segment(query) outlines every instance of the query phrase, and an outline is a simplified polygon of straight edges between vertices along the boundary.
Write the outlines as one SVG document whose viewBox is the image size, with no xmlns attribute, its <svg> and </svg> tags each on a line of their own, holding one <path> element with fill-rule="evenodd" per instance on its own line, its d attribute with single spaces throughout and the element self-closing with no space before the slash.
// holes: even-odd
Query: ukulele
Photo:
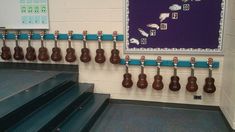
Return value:
<svg viewBox="0 0 235 132">
<path fill-rule="evenodd" d="M 87 47 L 86 45 L 87 41 L 86 37 L 87 39 L 87 31 L 83 31 L 83 48 L 81 49 L 81 53 L 82 53 L 80 57 L 80 60 L 85 63 L 92 61 L 91 60 L 90 51 Z"/>
<path fill-rule="evenodd" d="M 197 79 L 194 75 L 194 70 L 195 66 L 194 68 L 196 61 L 195 63 L 195 59 L 193 56 L 191 59 L 191 75 L 192 76 L 188 77 L 188 82 L 186 86 L 187 91 L 192 92 L 196 92 L 198 90 Z"/>
<path fill-rule="evenodd" d="M 32 32 L 30 31 L 28 34 L 28 46 L 26 50 L 27 51 L 25 57 L 28 61 L 32 61 L 36 60 L 36 51 L 35 50 L 31 45 Z"/>
<path fill-rule="evenodd" d="M 119 64 L 120 62 L 119 50 L 116 48 L 117 36 L 118 35 L 116 30 L 115 32 L 114 30 L 113 35 L 113 46 L 114 46 L 112 51 L 111 52 L 110 62 L 113 64 Z"/>
<path fill-rule="evenodd" d="M 163 89 L 164 85 L 162 81 L 163 78 L 160 74 L 160 66 L 162 61 L 161 56 L 158 56 L 156 61 L 157 63 L 157 75 L 154 76 L 154 81 L 152 85 L 152 88 L 158 90 L 159 90 Z"/>
<path fill-rule="evenodd" d="M 179 91 L 181 87 L 181 86 L 179 82 L 180 79 L 179 78 L 177 75 L 177 68 L 178 58 L 176 57 L 175 56 L 173 60 L 174 66 L 174 74 L 171 78 L 171 81 L 169 86 L 170 90 L 175 91 Z"/>
<path fill-rule="evenodd" d="M 59 32 L 57 29 L 54 34 L 54 48 L 52 50 L 51 59 L 56 62 L 63 60 L 62 59 L 61 50 L 57 45 L 58 40 Z"/>
<path fill-rule="evenodd" d="M 2 49 L 1 58 L 4 60 L 10 60 L 12 56 L 11 53 L 10 48 L 6 46 L 6 36 L 7 32 L 5 31 L 3 31 L 2 36 L 3 43 L 3 47 L 0 49 Z"/>
<path fill-rule="evenodd" d="M 40 34 L 41 38 L 41 47 L 39 48 L 39 52 L 38 59 L 41 61 L 48 61 L 49 60 L 49 56 L 48 51 L 46 47 L 44 47 L 44 37 L 45 33 L 43 30 Z"/>
<path fill-rule="evenodd" d="M 96 51 L 95 61 L 98 63 L 100 63 L 100 64 L 105 62 L 106 59 L 104 55 L 104 51 L 101 47 L 101 43 L 102 39 L 101 40 L 102 36 L 102 31 L 98 31 L 98 49 Z"/>
<path fill-rule="evenodd" d="M 147 76 L 144 72 L 144 64 L 145 58 L 143 55 L 140 60 L 141 62 L 141 66 L 140 64 L 141 68 L 141 72 L 138 77 L 137 86 L 139 88 L 143 89 L 147 88 L 148 84 L 147 79 L 146 81 Z"/>
<path fill-rule="evenodd" d="M 209 73 L 209 78 L 208 76 L 205 80 L 204 91 L 207 93 L 214 93 L 216 90 L 216 88 L 214 84 L 215 80 L 212 76 L 212 71 L 213 59 L 211 58 L 208 59 Z"/>
<path fill-rule="evenodd" d="M 68 46 L 69 46 L 66 50 L 67 53 L 65 58 L 67 62 L 71 62 L 69 63 L 74 62 L 75 62 L 77 58 L 75 54 L 75 49 L 71 47 L 71 44 L 73 31 L 69 31 L 68 34 Z"/>
<path fill-rule="evenodd" d="M 129 61 L 129 57 L 128 54 L 125 58 L 126 64 L 126 72 L 123 76 L 122 86 L 126 88 L 131 88 L 133 86 L 132 75 L 129 73 L 128 68 Z"/>
<path fill-rule="evenodd" d="M 13 55 L 15 60 L 23 60 L 24 59 L 24 55 L 22 47 L 19 46 L 18 42 L 19 32 L 16 32 L 15 36 L 16 46 L 14 49 L 15 53 L 14 51 L 14 55 Z"/>
</svg>

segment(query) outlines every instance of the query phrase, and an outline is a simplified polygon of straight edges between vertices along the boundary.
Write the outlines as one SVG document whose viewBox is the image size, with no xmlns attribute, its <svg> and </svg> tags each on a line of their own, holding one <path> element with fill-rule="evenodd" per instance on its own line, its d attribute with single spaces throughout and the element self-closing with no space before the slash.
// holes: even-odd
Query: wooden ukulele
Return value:
<svg viewBox="0 0 235 132">
<path fill-rule="evenodd" d="M 141 62 L 141 66 L 140 64 L 141 68 L 141 72 L 138 77 L 137 86 L 139 88 L 143 89 L 147 88 L 148 84 L 147 80 L 147 76 L 144 72 L 144 68 L 145 56 L 142 56 L 140 60 Z"/>
<path fill-rule="evenodd" d="M 48 61 L 49 60 L 49 56 L 48 51 L 46 47 L 44 47 L 44 37 L 45 33 L 43 30 L 40 34 L 41 38 L 41 47 L 39 49 L 38 59 L 41 61 Z"/>
<path fill-rule="evenodd" d="M 85 63 L 92 61 L 91 60 L 90 51 L 87 47 L 86 45 L 87 41 L 86 37 L 87 39 L 87 31 L 85 31 L 87 30 L 83 31 L 83 48 L 81 49 L 81 53 L 82 53 L 80 57 L 80 60 Z"/>
<path fill-rule="evenodd" d="M 154 81 L 152 85 L 152 88 L 158 90 L 159 90 L 163 89 L 164 85 L 162 80 L 163 78 L 160 74 L 160 66 L 162 61 L 161 56 L 158 56 L 156 61 L 157 63 L 157 75 L 154 76 Z"/>
<path fill-rule="evenodd" d="M 119 64 L 121 59 L 120 60 L 119 51 L 116 47 L 117 38 L 117 34 L 118 36 L 117 31 L 114 31 L 113 34 L 113 46 L 114 46 L 112 51 L 111 52 L 110 62 L 113 64 Z"/>
<path fill-rule="evenodd" d="M 171 81 L 169 86 L 170 90 L 175 91 L 179 91 L 181 87 L 181 86 L 179 82 L 180 79 L 177 75 L 177 68 L 178 58 L 176 57 L 175 56 L 173 60 L 174 66 L 174 74 L 171 78 Z"/>
<path fill-rule="evenodd" d="M 24 59 L 24 55 L 22 47 L 19 46 L 18 42 L 19 32 L 17 31 L 15 35 L 16 47 L 14 49 L 15 53 L 14 51 L 14 55 L 13 55 L 15 60 L 23 60 Z"/>
<path fill-rule="evenodd" d="M 10 49 L 7 45 L 6 47 L 6 36 L 7 32 L 5 31 L 3 31 L 2 36 L 3 43 L 3 47 L 0 49 L 2 49 L 1 58 L 4 60 L 10 60 L 12 57 Z"/>
<path fill-rule="evenodd" d="M 191 75 L 192 76 L 188 77 L 188 82 L 186 86 L 187 91 L 192 92 L 196 92 L 198 90 L 197 79 L 194 74 L 194 70 L 195 66 L 194 68 L 196 62 L 194 57 L 192 57 L 191 60 Z"/>
<path fill-rule="evenodd" d="M 51 59 L 56 62 L 61 61 L 62 60 L 61 49 L 57 46 L 58 40 L 59 32 L 57 29 L 54 34 L 54 48 L 52 50 Z"/>
<path fill-rule="evenodd" d="M 75 50 L 76 49 L 72 48 L 71 44 L 73 31 L 69 31 L 68 34 L 68 48 L 66 50 L 67 53 L 65 58 L 67 62 L 71 62 L 69 63 L 75 62 L 77 58 L 75 54 Z"/>
<path fill-rule="evenodd" d="M 212 76 L 212 72 L 213 68 L 212 70 L 213 63 L 213 59 L 211 58 L 209 58 L 208 61 L 209 71 L 209 75 L 205 80 L 204 91 L 207 93 L 214 93 L 216 90 L 216 88 L 214 84 L 215 80 Z"/>
<path fill-rule="evenodd" d="M 36 60 L 36 51 L 35 50 L 31 45 L 32 32 L 30 31 L 28 34 L 28 46 L 26 50 L 27 51 L 25 57 L 28 61 L 32 61 Z"/>
<path fill-rule="evenodd" d="M 98 63 L 100 63 L 100 64 L 105 62 L 106 60 L 104 53 L 104 49 L 101 48 L 102 35 L 102 31 L 98 31 L 98 49 L 96 51 L 95 61 Z"/>
<path fill-rule="evenodd" d="M 125 58 L 126 64 L 126 72 L 123 76 L 122 86 L 126 88 L 131 88 L 133 85 L 132 76 L 129 72 L 128 70 L 129 68 L 128 69 L 129 64 L 128 66 L 129 62 L 129 58 L 128 54 Z"/>
</svg>

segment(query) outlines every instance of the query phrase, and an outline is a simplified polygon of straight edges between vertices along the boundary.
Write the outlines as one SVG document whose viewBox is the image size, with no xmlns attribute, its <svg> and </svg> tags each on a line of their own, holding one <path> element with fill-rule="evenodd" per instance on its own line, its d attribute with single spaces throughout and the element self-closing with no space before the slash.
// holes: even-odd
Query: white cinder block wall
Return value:
<svg viewBox="0 0 235 132">
<path fill-rule="evenodd" d="M 223 112 L 231 125 L 235 130 L 235 102 L 234 104 L 235 96 L 235 69 L 235 63 L 234 59 L 235 55 L 235 18 L 234 14 L 235 10 L 235 0 L 228 0 L 227 3 L 226 23 L 225 24 L 224 44 L 224 67 L 222 77 L 223 75 L 222 83 L 221 98 L 221 100 L 220 105 Z"/>
<path fill-rule="evenodd" d="M 228 9 L 228 17 L 226 34 L 225 35 L 225 50 L 231 49 L 231 52 L 226 52 L 225 68 L 223 68 L 224 56 L 203 56 L 199 55 L 195 56 L 197 60 L 207 61 L 207 57 L 213 57 L 215 61 L 220 61 L 220 68 L 213 71 L 213 75 L 216 81 L 215 83 L 217 88 L 216 94 L 207 94 L 203 92 L 204 79 L 208 76 L 208 69 L 196 69 L 195 73 L 198 79 L 199 90 L 195 93 L 190 93 L 185 90 L 188 76 L 190 76 L 190 68 L 180 68 L 178 73 L 181 79 L 180 82 L 182 87 L 179 92 L 173 92 L 168 89 L 170 78 L 173 73 L 173 69 L 170 67 L 162 67 L 161 71 L 164 78 L 163 80 L 165 86 L 162 91 L 153 90 L 151 87 L 156 71 L 156 67 L 146 67 L 146 73 L 148 76 L 149 87 L 145 90 L 138 89 L 136 86 L 137 79 L 140 72 L 140 68 L 135 66 L 130 66 L 130 71 L 133 76 L 134 86 L 130 89 L 123 88 L 121 84 L 125 70 L 123 65 L 112 65 L 109 61 L 110 53 L 112 49 L 112 42 L 103 42 L 103 47 L 105 50 L 105 54 L 108 60 L 102 65 L 95 63 L 94 59 L 95 55 L 95 51 L 97 48 L 97 42 L 93 41 L 88 41 L 88 46 L 91 51 L 92 61 L 87 64 L 82 63 L 78 60 L 75 64 L 79 64 L 80 71 L 79 76 L 80 82 L 95 83 L 95 92 L 100 93 L 106 93 L 111 94 L 111 98 L 116 99 L 141 100 L 148 101 L 166 102 L 175 103 L 194 104 L 218 106 L 221 105 L 230 123 L 234 121 L 235 110 L 233 100 L 235 99 L 234 90 L 231 86 L 235 83 L 230 79 L 234 77 L 233 72 L 231 72 L 227 69 L 235 70 L 235 66 L 232 60 L 233 56 L 235 56 L 235 50 L 232 51 L 233 44 L 231 43 L 235 41 L 235 27 L 234 22 L 235 17 L 231 14 L 235 11 L 235 0 L 228 0 L 230 3 Z M 76 33 L 82 33 L 83 30 L 88 30 L 88 33 L 92 34 L 97 33 L 98 30 L 102 30 L 106 34 L 112 34 L 112 32 L 116 30 L 121 34 L 123 34 L 124 21 L 123 18 L 123 5 L 124 0 L 101 0 L 97 1 L 93 0 L 49 0 L 50 26 L 50 33 L 52 33 L 56 30 L 58 30 L 62 33 L 67 33 L 68 30 L 72 30 Z M 81 41 L 73 42 L 73 47 L 75 47 L 77 56 L 79 57 L 81 53 L 82 43 Z M 60 41 L 59 45 L 62 49 L 63 55 L 66 55 L 67 41 Z M 120 51 L 120 55 L 123 59 L 125 55 L 123 53 L 123 42 L 118 42 L 117 47 Z M 180 60 L 190 60 L 191 55 L 177 55 Z M 46 46 L 49 50 L 50 54 L 53 47 L 53 41 L 47 41 Z M 40 41 L 35 41 L 31 43 L 37 50 L 40 46 Z M 14 41 L 8 41 L 6 44 L 10 46 L 13 54 Z M 142 54 L 130 54 L 131 58 L 139 59 Z M 162 58 L 170 60 L 175 56 L 172 55 L 162 55 Z M 202 100 L 194 100 L 192 95 L 202 95 Z M 146 55 L 146 59 L 156 59 L 157 55 Z M 27 41 L 21 41 L 20 44 L 25 49 L 27 46 Z M 62 60 L 61 64 L 69 64 Z M 223 83 L 222 83 L 222 73 L 223 75 Z M 55 62 L 47 62 L 51 64 Z M 224 75 L 223 73 L 223 69 L 225 69 Z M 220 98 L 222 93 L 222 98 Z"/>
</svg>

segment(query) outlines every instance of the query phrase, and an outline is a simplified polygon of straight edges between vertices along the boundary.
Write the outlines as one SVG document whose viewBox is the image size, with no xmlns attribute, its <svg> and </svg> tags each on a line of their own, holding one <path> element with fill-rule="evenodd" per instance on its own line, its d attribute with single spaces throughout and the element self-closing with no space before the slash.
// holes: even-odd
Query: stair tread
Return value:
<svg viewBox="0 0 235 132">
<path fill-rule="evenodd" d="M 61 73 L 52 78 L 49 79 L 39 84 L 25 90 L 12 96 L 0 101 L 0 118 L 4 117 L 5 116 L 11 112 L 22 106 L 27 103 L 42 95 L 55 87 L 66 82 L 67 81 L 71 80 L 72 76 L 71 74 L 63 73 Z"/>
<path fill-rule="evenodd" d="M 83 127 L 85 126 L 98 110 L 110 96 L 106 94 L 94 94 L 94 95 L 87 103 L 82 109 L 75 112 L 65 121 L 57 128 L 62 132 L 69 132 L 82 131 Z"/>
<path fill-rule="evenodd" d="M 79 85 L 75 85 L 71 87 L 70 88 L 70 89 L 63 94 L 57 97 L 53 100 L 52 100 L 47 104 L 40 109 L 36 111 L 29 116 L 25 118 L 25 119 L 21 121 L 13 127 L 8 130 L 10 131 L 14 131 L 18 132 L 23 131 L 27 131 L 32 132 L 37 131 L 44 126 L 57 115 L 62 111 L 70 104 L 82 94 L 83 93 L 90 89 L 88 88 L 93 88 L 93 85 L 91 84 L 79 83 Z"/>
</svg>

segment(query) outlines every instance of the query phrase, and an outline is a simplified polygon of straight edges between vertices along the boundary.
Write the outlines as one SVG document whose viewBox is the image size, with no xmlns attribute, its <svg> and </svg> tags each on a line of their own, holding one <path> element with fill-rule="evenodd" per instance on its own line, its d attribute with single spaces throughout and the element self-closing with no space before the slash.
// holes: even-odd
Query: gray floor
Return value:
<svg viewBox="0 0 235 132">
<path fill-rule="evenodd" d="M 19 92 L 29 88 L 54 76 L 57 74 L 59 74 L 59 72 L 38 71 L 34 71 L 30 70 L 31 71 L 23 70 L 14 70 L 8 69 L 10 70 L 5 69 L 4 70 L 0 70 L 0 101 L 6 98 Z"/>
<path fill-rule="evenodd" d="M 226 124 L 220 112 L 218 111 L 201 110 L 195 109 L 170 108 L 166 107 L 153 106 L 149 106 L 126 104 L 119 104 L 111 103 L 94 125 L 90 132 L 230 132 L 229 128 L 227 128 Z"/>
</svg>

